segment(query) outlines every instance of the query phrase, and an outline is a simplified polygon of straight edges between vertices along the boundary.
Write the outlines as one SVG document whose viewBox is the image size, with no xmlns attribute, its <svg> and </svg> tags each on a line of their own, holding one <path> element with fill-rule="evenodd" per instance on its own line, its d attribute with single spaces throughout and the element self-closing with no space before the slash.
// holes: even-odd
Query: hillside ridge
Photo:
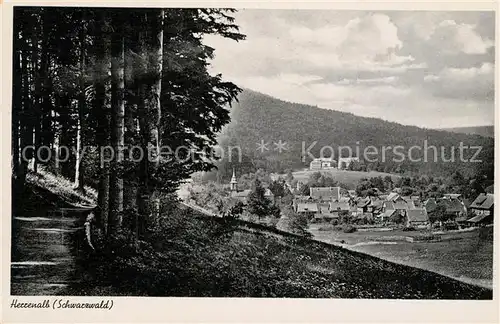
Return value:
<svg viewBox="0 0 500 324">
<path fill-rule="evenodd" d="M 339 156 L 337 150 L 341 147 L 349 147 L 355 157 L 358 149 L 361 154 L 366 147 L 373 146 L 378 149 L 377 159 L 370 168 L 377 171 L 402 173 L 425 174 L 436 176 L 449 175 L 458 170 L 465 175 L 473 175 L 479 172 L 492 174 L 493 160 L 493 138 L 451 132 L 440 130 L 405 125 L 376 118 L 359 116 L 349 113 L 289 102 L 245 88 L 231 108 L 231 122 L 225 126 L 219 137 L 220 146 L 238 145 L 248 161 L 244 161 L 255 166 L 260 166 L 274 172 L 279 172 L 288 168 L 301 169 L 308 166 L 313 157 L 319 157 L 322 148 L 327 154 L 334 150 L 334 158 Z M 381 154 L 383 148 L 402 146 L 406 153 L 412 146 L 419 146 L 421 150 L 414 150 L 413 156 L 417 162 L 406 159 L 402 161 L 394 161 L 395 155 L 389 150 L 382 161 Z M 471 150 L 464 150 L 464 161 L 458 161 L 458 150 L 460 143 L 468 147 L 479 146 L 483 148 L 479 156 L 485 163 L 473 165 L 468 162 L 475 153 Z M 457 154 L 457 159 L 451 164 L 441 158 L 439 148 L 445 152 L 445 158 L 449 157 L 452 150 Z M 287 143 L 287 149 L 278 152 L 276 144 L 280 141 Z M 259 151 L 257 144 L 262 142 L 268 145 L 265 150 Z M 428 161 L 423 161 L 425 147 L 429 152 L 426 157 Z M 349 152 L 341 152 L 343 156 L 349 156 Z M 434 145 L 438 151 L 429 150 Z"/>
</svg>

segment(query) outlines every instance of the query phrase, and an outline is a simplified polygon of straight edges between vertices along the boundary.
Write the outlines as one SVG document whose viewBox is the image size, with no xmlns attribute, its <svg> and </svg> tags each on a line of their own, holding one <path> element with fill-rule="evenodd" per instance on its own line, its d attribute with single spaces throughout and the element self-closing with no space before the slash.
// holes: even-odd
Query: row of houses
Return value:
<svg viewBox="0 0 500 324">
<path fill-rule="evenodd" d="M 429 214 L 436 210 L 438 204 L 445 205 L 444 212 L 448 218 L 462 224 L 469 223 L 476 224 L 493 222 L 493 207 L 494 203 L 493 194 L 481 194 L 469 205 L 457 194 L 448 194 L 438 199 L 428 199 L 423 202 L 419 196 L 403 196 L 398 193 L 393 192 L 387 195 L 381 195 L 374 197 L 356 197 L 352 193 L 345 195 L 341 195 L 340 187 L 318 187 L 310 189 L 310 194 L 306 196 L 296 195 L 293 204 L 294 210 L 299 213 L 306 213 L 318 221 L 330 221 L 339 220 L 343 217 L 348 217 L 356 222 L 369 221 L 384 223 L 390 222 L 403 223 L 407 226 L 420 227 L 429 225 Z M 474 216 L 470 217 L 469 208 Z"/>
</svg>

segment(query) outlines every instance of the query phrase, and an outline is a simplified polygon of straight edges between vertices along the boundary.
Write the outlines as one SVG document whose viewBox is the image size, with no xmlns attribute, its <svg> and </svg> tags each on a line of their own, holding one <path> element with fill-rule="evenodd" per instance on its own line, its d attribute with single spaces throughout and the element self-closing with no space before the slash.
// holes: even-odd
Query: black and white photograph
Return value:
<svg viewBox="0 0 500 324">
<path fill-rule="evenodd" d="M 494 277 L 495 11 L 366 10 L 221 8 L 153 7 L 14 6 L 12 24 L 12 85 L 11 112 L 11 172 L 11 230 L 9 304 L 14 309 L 22 296 L 183 297 L 354 299 L 493 300 Z M 59 300 L 56 308 L 109 308 L 112 300 L 81 304 L 74 299 Z"/>
</svg>

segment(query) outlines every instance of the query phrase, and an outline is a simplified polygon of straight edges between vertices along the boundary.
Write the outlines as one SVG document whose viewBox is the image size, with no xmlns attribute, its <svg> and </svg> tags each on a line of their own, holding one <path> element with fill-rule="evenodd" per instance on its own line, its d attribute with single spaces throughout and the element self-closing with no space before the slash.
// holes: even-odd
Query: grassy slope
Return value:
<svg viewBox="0 0 500 324">
<path fill-rule="evenodd" d="M 13 191 L 13 203 L 16 210 L 21 210 L 25 213 L 35 212 L 41 209 L 47 209 L 59 207 L 86 207 L 94 205 L 97 198 L 97 192 L 92 187 L 85 187 L 85 193 L 75 190 L 73 182 L 65 178 L 55 175 L 40 168 L 37 174 L 31 172 L 27 175 L 26 179 L 24 199 L 21 201 L 17 193 Z"/>
<path fill-rule="evenodd" d="M 144 243 L 140 253 L 136 253 L 133 248 L 123 250 L 124 244 L 119 242 L 122 251 L 110 253 L 102 250 L 82 261 L 86 269 L 87 282 L 81 287 L 76 287 L 69 293 L 77 295 L 180 296 L 253 297 L 340 298 L 400 298 L 491 299 L 491 291 L 462 283 L 434 273 L 393 263 L 319 242 L 301 239 L 273 231 L 260 231 L 258 227 L 240 222 L 235 227 L 219 219 L 203 217 L 188 210 L 181 212 L 169 212 L 156 235 L 151 236 L 148 244 Z"/>
</svg>

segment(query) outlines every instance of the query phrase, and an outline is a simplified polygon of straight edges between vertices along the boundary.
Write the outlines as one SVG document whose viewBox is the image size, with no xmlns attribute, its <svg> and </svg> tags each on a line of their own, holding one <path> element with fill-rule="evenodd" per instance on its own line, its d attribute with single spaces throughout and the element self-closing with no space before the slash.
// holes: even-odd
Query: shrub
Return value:
<svg viewBox="0 0 500 324">
<path fill-rule="evenodd" d="M 445 230 L 455 230 L 459 229 L 459 227 L 457 223 L 451 222 L 446 222 L 448 223 L 444 223 L 443 226 Z"/>
<path fill-rule="evenodd" d="M 342 231 L 345 233 L 351 233 L 356 232 L 357 228 L 352 225 L 348 224 L 343 226 Z"/>
</svg>

